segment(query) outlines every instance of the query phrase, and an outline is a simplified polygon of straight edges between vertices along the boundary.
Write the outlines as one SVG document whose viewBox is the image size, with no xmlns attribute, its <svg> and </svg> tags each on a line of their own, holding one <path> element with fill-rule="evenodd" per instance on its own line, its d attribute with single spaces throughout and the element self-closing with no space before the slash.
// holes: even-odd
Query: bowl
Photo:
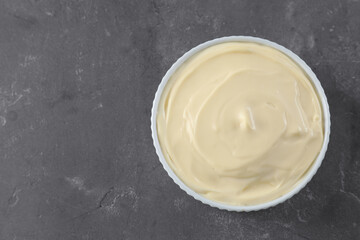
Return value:
<svg viewBox="0 0 360 240">
<path fill-rule="evenodd" d="M 329 107 L 326 96 L 319 80 L 309 66 L 298 56 L 290 50 L 278 44 L 268 40 L 256 37 L 246 36 L 228 36 L 214 39 L 201 44 L 191 49 L 176 61 L 166 73 L 159 86 L 154 98 L 151 117 L 151 128 L 153 141 L 156 152 L 163 167 L 176 184 L 189 195 L 205 204 L 224 210 L 242 212 L 255 211 L 272 207 L 281 203 L 290 198 L 300 191 L 310 181 L 317 171 L 323 161 L 328 145 L 330 133 L 330 116 Z M 208 199 L 193 190 L 189 187 L 176 175 L 167 162 L 161 149 L 158 138 L 156 121 L 159 102 L 161 98 L 164 88 L 171 77 L 182 64 L 195 54 L 211 46 L 226 42 L 247 42 L 256 43 L 275 48 L 289 57 L 301 67 L 306 74 L 307 74 L 317 93 L 321 104 L 323 116 L 324 138 L 321 149 L 316 159 L 308 171 L 306 176 L 290 191 L 282 196 L 271 201 L 265 203 L 254 205 L 240 206 L 230 205 Z"/>
</svg>

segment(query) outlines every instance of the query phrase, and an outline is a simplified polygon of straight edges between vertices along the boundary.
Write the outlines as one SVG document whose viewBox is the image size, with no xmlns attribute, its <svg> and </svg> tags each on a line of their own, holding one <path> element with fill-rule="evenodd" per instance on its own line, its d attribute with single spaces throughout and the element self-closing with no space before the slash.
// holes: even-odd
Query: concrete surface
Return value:
<svg viewBox="0 0 360 240">
<path fill-rule="evenodd" d="M 308 1 L 216 1 L 194 0 L 190 1 L 162 0 L 149 1 L 83 0 L 0 0 L 0 239 L 8 240 L 107 239 L 294 239 L 359 239 L 360 227 L 360 2 L 354 0 Z M 161 167 L 152 145 L 149 118 L 153 97 L 161 78 L 174 61 L 190 48 L 207 40 L 226 35 L 250 35 L 266 38 L 288 47 L 305 60 L 318 76 L 328 97 L 332 118 L 332 133 L 328 152 L 320 169 L 309 185 L 290 200 L 271 209 L 248 213 L 233 213 L 214 209 L 192 199 L 176 186 Z"/>
</svg>

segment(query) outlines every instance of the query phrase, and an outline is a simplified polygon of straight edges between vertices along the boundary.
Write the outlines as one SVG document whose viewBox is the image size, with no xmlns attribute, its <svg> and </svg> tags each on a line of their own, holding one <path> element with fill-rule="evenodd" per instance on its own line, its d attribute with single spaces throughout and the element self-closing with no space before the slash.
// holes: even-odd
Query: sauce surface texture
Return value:
<svg viewBox="0 0 360 240">
<path fill-rule="evenodd" d="M 307 75 L 294 61 L 276 49 L 260 44 L 240 42 L 230 42 L 211 46 L 201 51 L 190 58 L 174 73 L 165 87 L 160 100 L 157 116 L 157 132 L 162 151 L 169 165 L 175 173 L 187 186 L 207 198 L 219 202 L 234 205 L 255 205 L 271 201 L 291 191 L 307 173 L 320 151 L 323 141 L 323 119 L 321 107 L 317 94 Z"/>
</svg>

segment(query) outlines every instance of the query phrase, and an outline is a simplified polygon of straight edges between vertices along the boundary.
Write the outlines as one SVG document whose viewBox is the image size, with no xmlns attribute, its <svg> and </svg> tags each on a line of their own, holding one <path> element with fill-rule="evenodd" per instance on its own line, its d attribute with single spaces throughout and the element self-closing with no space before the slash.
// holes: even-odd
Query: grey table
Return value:
<svg viewBox="0 0 360 240">
<path fill-rule="evenodd" d="M 0 239 L 8 240 L 107 239 L 319 239 L 359 239 L 360 231 L 360 16 L 360 2 L 355 0 L 307 1 L 191 1 L 161 0 L 149 1 L 81 0 L 0 0 Z M 189 49 L 207 40 L 227 35 L 250 35 L 266 38 L 288 47 L 305 60 L 318 76 L 327 94 L 332 116 L 332 130 L 329 149 L 322 165 L 315 177 L 300 193 L 284 203 L 264 211 L 245 213 L 228 212 L 215 209 L 194 200 L 177 187 L 162 168 L 153 148 L 150 129 L 150 112 L 155 91 L 162 77 L 174 61 Z"/>
</svg>

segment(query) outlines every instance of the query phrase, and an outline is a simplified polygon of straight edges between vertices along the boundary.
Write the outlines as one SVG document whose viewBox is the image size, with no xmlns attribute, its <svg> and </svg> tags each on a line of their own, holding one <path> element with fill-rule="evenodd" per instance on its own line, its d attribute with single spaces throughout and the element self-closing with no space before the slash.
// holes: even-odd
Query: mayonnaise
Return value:
<svg viewBox="0 0 360 240">
<path fill-rule="evenodd" d="M 227 204 L 244 206 L 264 203 L 280 197 L 293 189 L 306 174 L 320 151 L 323 141 L 323 124 L 321 106 L 315 90 L 307 76 L 298 65 L 287 56 L 274 48 L 253 43 L 231 42 L 211 46 L 191 57 L 172 75 L 162 94 L 157 115 L 157 132 L 162 151 L 168 163 L 177 176 L 188 186 L 208 199 Z"/>
</svg>

